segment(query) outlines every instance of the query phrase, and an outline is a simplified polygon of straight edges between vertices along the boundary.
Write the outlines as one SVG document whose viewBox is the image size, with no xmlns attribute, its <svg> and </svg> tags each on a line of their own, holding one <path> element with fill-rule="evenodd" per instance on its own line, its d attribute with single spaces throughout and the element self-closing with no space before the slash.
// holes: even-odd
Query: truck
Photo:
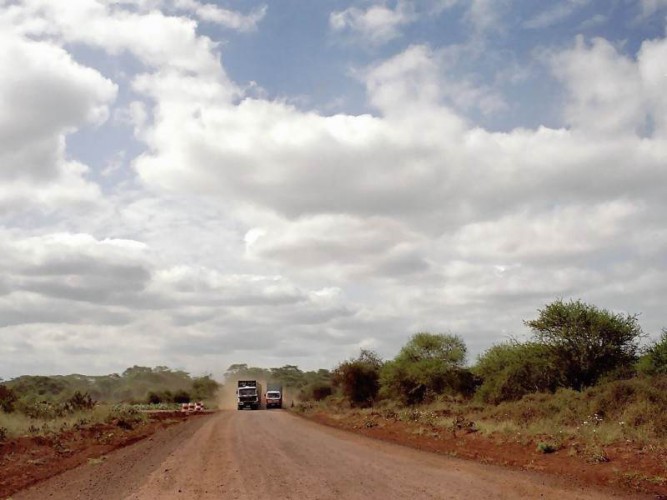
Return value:
<svg viewBox="0 0 667 500">
<path fill-rule="evenodd" d="M 274 408 L 282 408 L 283 392 L 283 388 L 281 383 L 277 382 L 268 382 L 267 385 L 267 392 L 265 396 L 266 406 L 267 409 Z"/>
<path fill-rule="evenodd" d="M 250 408 L 255 411 L 261 407 L 261 385 L 255 380 L 239 380 L 238 383 L 236 392 L 237 398 L 237 406 L 239 411 L 245 408 Z"/>
</svg>

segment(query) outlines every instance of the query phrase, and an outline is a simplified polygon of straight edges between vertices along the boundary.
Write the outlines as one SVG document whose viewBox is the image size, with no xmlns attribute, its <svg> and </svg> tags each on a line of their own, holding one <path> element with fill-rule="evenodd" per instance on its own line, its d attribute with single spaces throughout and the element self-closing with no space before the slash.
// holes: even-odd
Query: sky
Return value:
<svg viewBox="0 0 667 500">
<path fill-rule="evenodd" d="M 390 360 L 415 332 L 460 334 L 468 346 L 470 363 L 493 344 L 530 335 L 524 324 L 554 299 L 581 300 L 616 313 L 637 315 L 649 342 L 667 325 L 667 0 L 414 0 L 222 0 L 0 0 L 0 285 L 0 377 L 7 379 L 23 374 L 112 373 L 133 365 L 161 365 L 220 376 L 232 362 L 268 367 L 294 364 L 304 369 L 330 368 L 366 348 Z"/>
</svg>

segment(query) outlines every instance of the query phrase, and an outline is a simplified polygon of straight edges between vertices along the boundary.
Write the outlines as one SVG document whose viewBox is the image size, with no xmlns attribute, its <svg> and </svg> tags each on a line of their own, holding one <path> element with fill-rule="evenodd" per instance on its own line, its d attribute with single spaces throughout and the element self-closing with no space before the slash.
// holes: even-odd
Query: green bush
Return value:
<svg viewBox="0 0 667 500">
<path fill-rule="evenodd" d="M 464 341 L 458 336 L 446 334 L 434 334 L 424 332 L 415 334 L 401 350 L 396 358 L 382 367 L 380 380 L 383 396 L 398 400 L 407 405 L 412 405 L 432 401 L 438 394 L 449 394 L 471 393 L 474 389 L 475 384 L 473 375 L 463 367 L 467 350 Z"/>
<path fill-rule="evenodd" d="M 20 401 L 17 405 L 17 410 L 27 416 L 33 419 L 51 420 L 68 416 L 81 411 L 88 411 L 93 409 L 96 403 L 89 394 L 85 393 L 75 392 L 73 396 L 61 403 L 45 401 L 35 402 Z"/>
<path fill-rule="evenodd" d="M 638 373 L 649 375 L 663 375 L 667 374 L 667 329 L 663 329 L 659 340 L 649 346 L 645 353 L 640 359 L 637 366 Z"/>
<path fill-rule="evenodd" d="M 44 401 L 49 400 L 53 400 L 68 393 L 68 383 L 60 377 L 36 376 L 24 376 L 6 383 L 17 394 L 23 395 L 28 394 L 34 396 L 34 399 Z"/>
<path fill-rule="evenodd" d="M 372 405 L 377 397 L 380 385 L 379 381 L 382 362 L 378 356 L 371 351 L 366 350 L 362 350 L 358 358 L 346 361 L 342 363 L 334 370 L 333 374 L 332 381 L 335 386 L 340 388 L 343 394 L 352 406 L 365 407 Z"/>
<path fill-rule="evenodd" d="M 480 409 L 483 418 L 498 422 L 511 422 L 526 427 L 533 425 L 551 428 L 564 428 L 585 430 L 600 425 L 626 433 L 630 436 L 641 436 L 645 439 L 667 439 L 667 375 L 654 377 L 638 377 L 601 384 L 580 392 L 572 389 L 558 389 L 554 394 L 542 393 L 529 394 L 517 401 L 509 401 Z"/>
<path fill-rule="evenodd" d="M 76 391 L 64 404 L 66 411 L 72 413 L 78 411 L 85 410 L 89 410 L 93 408 L 96 403 L 91 396 L 87 393 L 83 393 Z"/>
<path fill-rule="evenodd" d="M 208 400 L 213 399 L 220 387 L 220 384 L 209 375 L 195 378 L 192 383 L 192 395 L 195 400 Z"/>
<path fill-rule="evenodd" d="M 133 429 L 137 424 L 146 421 L 146 416 L 137 409 L 126 405 L 115 405 L 112 409 L 106 419 L 107 423 L 113 424 L 120 428 L 127 430 Z"/>
<path fill-rule="evenodd" d="M 174 396 L 171 391 L 167 390 L 163 391 L 150 391 L 146 399 L 149 404 L 165 404 L 174 403 Z"/>
<path fill-rule="evenodd" d="M 552 392 L 561 384 L 561 377 L 549 349 L 545 346 L 535 343 L 519 343 L 513 342 L 493 346 L 479 357 L 477 364 L 473 370 L 483 381 L 476 393 L 476 398 L 484 402 L 495 404 L 505 401 L 517 400 L 530 393 L 547 391 Z"/>
<path fill-rule="evenodd" d="M 566 386 L 579 390 L 594 385 L 606 374 L 634 365 L 642 332 L 636 315 L 616 314 L 579 301 L 566 302 L 557 300 L 539 311 L 538 319 L 525 322 L 533 331 L 536 342 L 548 348 L 550 358 L 554 360 Z"/>
</svg>

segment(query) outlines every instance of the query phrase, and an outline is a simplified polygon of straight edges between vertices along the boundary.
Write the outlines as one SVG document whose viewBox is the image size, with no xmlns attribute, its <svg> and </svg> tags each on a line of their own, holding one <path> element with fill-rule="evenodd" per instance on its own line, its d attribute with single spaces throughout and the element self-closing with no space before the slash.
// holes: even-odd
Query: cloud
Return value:
<svg viewBox="0 0 667 500">
<path fill-rule="evenodd" d="M 503 23 L 503 10 L 506 6 L 506 2 L 502 0 L 470 0 L 466 16 L 468 20 L 473 26 L 478 35 L 482 35 L 489 32 L 500 31 L 504 28 Z"/>
<path fill-rule="evenodd" d="M 623 53 L 609 41 L 579 39 L 566 49 L 552 48 L 540 52 L 561 90 L 562 127 L 508 128 L 501 133 L 481 127 L 472 117 L 508 109 L 509 101 L 489 75 L 466 67 L 466 58 L 483 53 L 486 44 L 442 47 L 411 43 L 366 64 L 352 74 L 366 91 L 365 113 L 322 114 L 250 90 L 229 77 L 218 52 L 221 41 L 211 39 L 185 12 L 201 21 L 207 16 L 240 31 L 258 26 L 260 10 L 236 17 L 220 7 L 190 1 L 179 11 L 172 2 L 83 0 L 57 6 L 44 0 L 9 3 L 0 15 L 5 49 L 0 57 L 2 107 L 0 134 L 5 217 L 0 233 L 0 331 L 7 346 L 1 357 L 2 373 L 113 370 L 135 363 L 217 370 L 226 362 L 251 360 L 253 364 L 303 363 L 306 368 L 329 366 L 366 345 L 392 357 L 410 332 L 422 329 L 462 334 L 475 353 L 510 333 L 523 333 L 521 321 L 556 296 L 581 298 L 610 308 L 641 312 L 648 331 L 659 329 L 664 307 L 667 233 L 664 229 L 667 104 L 664 91 L 667 43 L 663 37 L 643 42 L 636 54 Z M 110 115 L 144 148 L 133 158 L 127 148 L 128 177 L 119 182 L 78 162 L 68 140 L 73 131 L 103 126 Z M 438 2 L 417 11 L 400 2 L 351 7 L 330 18 L 334 29 L 382 44 L 399 37 L 402 29 Z M 463 9 L 476 37 L 502 29 L 505 4 L 447 2 L 440 9 Z M 82 47 L 95 53 L 95 70 L 73 55 Z M 64 200 L 88 205 L 65 208 Z"/>
<path fill-rule="evenodd" d="M 143 255 L 145 249 L 142 243 L 124 240 L 109 240 L 97 241 L 92 236 L 83 234 L 54 234 L 16 240 L 10 239 L 3 253 L 12 265 L 4 270 L 12 277 L 11 282 L 12 290 L 29 292 L 64 300 L 82 301 L 99 304 L 121 302 L 125 300 L 128 294 L 141 293 L 151 276 Z"/>
<path fill-rule="evenodd" d="M 246 236 L 246 253 L 251 259 L 276 261 L 291 268 L 299 268 L 301 273 L 310 271 L 319 275 L 328 275 L 331 281 L 365 278 L 380 276 L 405 279 L 407 275 L 428 272 L 429 266 L 421 252 L 425 242 L 423 236 L 414 233 L 394 220 L 378 218 L 357 218 L 340 215 L 319 215 L 300 219 L 292 223 L 286 221 L 263 228 L 254 228 Z"/>
<path fill-rule="evenodd" d="M 640 14 L 641 18 L 645 18 L 653 15 L 662 9 L 667 8 L 667 0 L 640 0 L 641 13 Z"/>
<path fill-rule="evenodd" d="M 583 258 L 594 258 L 600 248 L 613 245 L 632 229 L 632 227 L 644 208 L 628 201 L 618 200 L 611 202 L 605 202 L 595 205 L 570 205 L 559 207 L 547 212 L 516 212 L 490 222 L 475 222 L 462 227 L 448 244 L 455 248 L 458 259 L 478 259 L 489 262 L 510 262 L 533 263 L 557 260 L 563 264 L 571 263 Z M 485 241 L 484 246 L 479 246 L 479 241 Z"/>
<path fill-rule="evenodd" d="M 626 134 L 628 130 L 638 131 L 644 124 L 648 110 L 645 95 L 642 91 L 642 81 L 635 62 L 617 52 L 610 43 L 602 39 L 595 39 L 589 48 L 580 36 L 574 48 L 558 54 L 553 60 L 554 73 L 562 79 L 570 93 L 571 98 L 565 114 L 567 120 L 572 126 L 593 132 Z"/>
<path fill-rule="evenodd" d="M 202 21 L 214 23 L 218 24 L 227 28 L 243 32 L 255 31 L 259 22 L 265 17 L 268 6 L 264 5 L 245 15 L 233 10 L 226 9 L 214 4 L 206 3 L 202 3 L 195 0 L 175 0 L 174 4 L 179 9 L 192 12 Z"/>
<path fill-rule="evenodd" d="M 460 7 L 464 9 L 464 19 L 474 28 L 473 39 L 491 33 L 505 30 L 503 18 L 507 2 L 503 1 L 477 0 L 466 1 L 458 0 L 430 0 L 422 2 L 407 2 L 403 0 L 397 0 L 393 9 L 384 1 L 376 2 L 366 8 L 350 7 L 344 10 L 332 12 L 329 17 L 329 27 L 336 33 L 347 34 L 356 42 L 374 47 L 378 47 L 403 36 L 402 29 L 421 20 L 439 16 L 444 12 Z"/>
<path fill-rule="evenodd" d="M 110 55 L 131 54 L 150 69 L 168 67 L 171 71 L 194 72 L 203 77 L 226 79 L 216 52 L 216 45 L 207 37 L 197 35 L 196 22 L 184 17 L 170 16 L 158 10 L 142 12 L 114 8 L 107 2 L 99 0 L 84 0 L 56 5 L 48 0 L 26 0 L 0 15 L 0 24 L 9 25 L 14 32 L 31 37 L 48 37 L 53 43 L 68 44 L 83 44 L 103 50 Z"/>
<path fill-rule="evenodd" d="M 63 362 L 54 364 L 59 371 L 66 370 L 77 349 L 95 353 L 112 364 L 116 347 L 103 348 L 123 339 L 122 345 L 132 345 L 133 351 L 125 356 L 139 356 L 144 360 L 174 359 L 205 354 L 232 356 L 234 352 L 253 346 L 259 352 L 271 357 L 276 345 L 298 345 L 301 339 L 311 336 L 310 327 L 333 328 L 338 318 L 354 315 L 354 308 L 339 290 L 332 288 L 305 290 L 284 277 L 253 274 L 233 274 L 202 266 L 161 266 L 153 249 L 138 241 L 115 239 L 97 239 L 87 234 L 62 233 L 27 237 L 5 232 L 0 249 L 4 258 L 0 268 L 5 281 L 0 289 L 0 329 L 5 340 L 15 338 L 23 332 L 32 352 L 56 346 L 54 352 L 63 353 Z M 34 365 L 31 369 L 41 373 L 40 368 Z M 152 353 L 145 357 L 146 348 Z M 20 343 L 12 342 L 18 350 Z"/>
<path fill-rule="evenodd" d="M 665 116 L 667 101 L 662 91 L 667 70 L 667 40 L 646 41 L 642 45 L 635 60 L 621 54 L 606 40 L 597 37 L 589 44 L 579 35 L 574 47 L 554 55 L 552 65 L 555 75 L 562 80 L 570 96 L 565 112 L 565 117 L 571 126 L 593 133 L 606 134 L 635 134 L 643 136 L 664 138 L 667 131 Z"/>
<path fill-rule="evenodd" d="M 221 273 L 215 270 L 202 267 L 190 267 L 182 265 L 156 271 L 152 287 L 165 295 L 176 296 L 183 303 L 193 305 L 243 306 L 262 305 L 285 305 L 299 302 L 306 299 L 305 294 L 292 284 L 279 276 L 243 275 L 234 274 L 230 275 Z"/>
<path fill-rule="evenodd" d="M 622 55 L 606 42 L 595 41 L 549 55 L 553 70 L 567 90 L 564 117 L 570 128 L 517 129 L 501 133 L 478 128 L 461 117 L 447 87 L 446 55 L 419 45 L 357 73 L 377 114 L 323 116 L 276 101 L 249 98 L 221 104 L 201 93 L 184 96 L 147 84 L 153 98 L 173 115 L 161 114 L 151 130 L 151 152 L 134 164 L 145 182 L 171 189 L 200 193 L 253 209 L 236 213 L 246 225 L 246 256 L 261 264 L 276 266 L 303 280 L 324 279 L 344 289 L 361 280 L 367 284 L 365 300 L 380 325 L 379 303 L 387 303 L 414 318 L 421 311 L 437 325 L 452 325 L 476 338 L 492 332 L 477 329 L 485 304 L 506 302 L 525 316 L 556 295 L 602 298 L 613 303 L 609 281 L 628 279 L 616 268 L 619 258 L 639 259 L 640 246 L 622 237 L 630 231 L 647 236 L 658 229 L 646 214 L 663 210 L 665 175 L 661 159 L 665 149 L 658 78 L 664 41 L 645 42 L 635 59 Z M 429 306 L 431 296 L 452 307 L 474 307 L 474 312 L 457 321 L 438 320 L 437 305 Z M 395 301 L 396 287 L 380 292 L 371 284 L 385 281 L 417 288 L 412 300 Z M 643 112 L 650 110 L 653 126 L 639 133 Z M 595 78 L 585 80 L 584 61 L 596 67 Z M 499 328 L 509 332 L 519 324 L 508 316 Z M 181 125 L 185 116 L 194 116 L 185 131 Z M 646 273 L 638 267 L 631 266 L 638 276 Z M 522 300 L 534 307 L 518 306 Z"/>
<path fill-rule="evenodd" d="M 478 110 L 487 115 L 506 108 L 505 100 L 488 85 L 474 83 L 458 67 L 462 60 L 470 56 L 471 47 L 450 47 L 444 50 L 434 50 L 425 45 L 413 45 L 398 54 L 368 68 L 361 77 L 367 88 L 370 102 L 380 110 L 388 114 L 394 112 L 402 106 L 408 109 L 418 103 L 423 107 L 445 103 L 457 113 Z"/>
<path fill-rule="evenodd" d="M 399 0 L 393 9 L 383 3 L 372 5 L 365 10 L 355 7 L 351 7 L 341 11 L 335 11 L 330 14 L 329 23 L 332 30 L 336 32 L 348 32 L 362 41 L 376 46 L 381 45 L 401 36 L 400 28 L 414 21 L 416 17 L 414 9 L 410 3 Z"/>
<path fill-rule="evenodd" d="M 157 86 L 145 85 L 162 110 L 149 135 L 151 154 L 145 154 L 134 163 L 145 182 L 171 189 L 191 191 L 263 207 L 291 219 L 323 213 L 397 217 L 431 230 L 516 210 L 558 202 L 591 202 L 622 196 L 632 188 L 636 193 L 653 180 L 663 177 L 659 154 L 661 142 L 644 142 L 641 135 L 626 133 L 640 126 L 647 97 L 659 105 L 661 97 L 639 80 L 639 64 L 617 54 L 608 46 L 596 41 L 591 49 L 580 46 L 553 56 L 555 70 L 570 91 L 565 117 L 572 125 L 572 130 L 560 129 L 516 130 L 506 133 L 494 133 L 468 126 L 446 102 L 439 75 L 437 57 L 424 47 L 414 46 L 363 74 L 369 101 L 379 112 L 378 116 L 341 114 L 327 117 L 305 112 L 280 102 L 247 98 L 234 105 L 215 98 L 217 86 L 203 92 L 175 92 L 161 80 Z M 584 82 L 583 60 L 600 66 L 595 78 Z M 659 58 L 661 44 L 640 53 L 640 61 Z M 656 112 L 652 134 L 661 134 L 663 120 Z M 615 77 L 625 73 L 625 81 Z"/>
<path fill-rule="evenodd" d="M 590 3 L 590 0 L 569 0 L 545 10 L 523 23 L 524 27 L 531 29 L 539 29 L 548 27 L 558 23 L 566 19 L 577 11 Z"/>
<path fill-rule="evenodd" d="M 66 158 L 65 143 L 67 135 L 86 125 L 99 125 L 107 119 L 110 105 L 115 98 L 118 87 L 98 72 L 75 62 L 66 51 L 49 44 L 33 41 L 5 32 L 0 37 L 4 49 L 0 55 L 0 72 L 4 75 L 0 82 L 0 93 L 3 97 L 0 107 L 0 178 L 0 213 L 30 202 L 45 205 L 84 201 L 93 201 L 98 194 L 96 187 L 82 179 L 87 167 Z"/>
</svg>

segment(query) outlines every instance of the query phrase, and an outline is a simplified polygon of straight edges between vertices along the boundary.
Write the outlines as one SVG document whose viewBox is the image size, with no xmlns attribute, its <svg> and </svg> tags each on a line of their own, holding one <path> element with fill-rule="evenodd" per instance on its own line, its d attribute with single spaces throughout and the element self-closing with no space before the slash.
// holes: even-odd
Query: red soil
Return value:
<svg viewBox="0 0 667 500">
<path fill-rule="evenodd" d="M 454 432 L 420 424 L 402 422 L 375 416 L 371 420 L 363 416 L 347 416 L 337 419 L 326 413 L 320 412 L 305 416 L 319 423 L 418 449 L 517 469 L 538 471 L 558 475 L 584 484 L 624 491 L 630 491 L 654 494 L 659 499 L 667 499 L 667 451 L 641 447 L 632 444 L 604 446 L 604 453 L 608 461 L 596 463 L 592 459 L 591 453 L 582 444 L 571 441 L 553 453 L 542 453 L 536 449 L 540 439 L 510 440 L 501 436 L 489 436 L 463 429 Z"/>
<path fill-rule="evenodd" d="M 21 437 L 0 443 L 0 498 L 7 497 L 15 492 L 60 473 L 78 466 L 90 460 L 94 460 L 114 450 L 131 444 L 149 436 L 157 430 L 184 421 L 189 415 L 176 412 L 149 413 L 149 419 L 145 422 L 134 426 L 130 430 L 113 424 L 97 424 L 77 430 L 70 430 L 57 434 L 46 436 Z"/>
</svg>

